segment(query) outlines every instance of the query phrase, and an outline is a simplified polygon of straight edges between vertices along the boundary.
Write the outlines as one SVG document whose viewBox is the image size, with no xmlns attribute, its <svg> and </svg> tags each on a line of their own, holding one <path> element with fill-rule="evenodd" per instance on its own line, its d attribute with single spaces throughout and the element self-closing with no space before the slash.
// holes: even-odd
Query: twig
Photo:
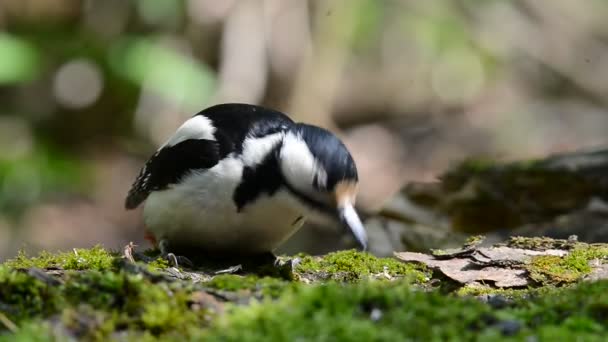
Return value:
<svg viewBox="0 0 608 342">
<path fill-rule="evenodd" d="M 16 333 L 19 329 L 17 325 L 13 322 L 2 312 L 0 312 L 0 322 L 2 322 L 7 329 L 13 333 Z"/>
<path fill-rule="evenodd" d="M 133 255 L 133 252 L 136 246 L 133 242 L 128 242 L 130 243 L 126 245 L 123 250 L 123 257 L 125 258 L 132 263 L 136 263 L 135 262 Z"/>
</svg>

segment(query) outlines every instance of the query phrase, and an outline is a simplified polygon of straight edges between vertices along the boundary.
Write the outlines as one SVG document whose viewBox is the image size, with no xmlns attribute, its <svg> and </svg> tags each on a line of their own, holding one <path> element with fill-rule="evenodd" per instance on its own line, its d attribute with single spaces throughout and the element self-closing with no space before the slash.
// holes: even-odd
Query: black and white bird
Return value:
<svg viewBox="0 0 608 342">
<path fill-rule="evenodd" d="M 186 246 L 210 253 L 249 254 L 271 253 L 301 227 L 306 219 L 321 222 L 338 224 L 350 230 L 363 249 L 367 248 L 367 235 L 354 207 L 357 194 L 358 175 L 354 161 L 344 144 L 331 132 L 315 126 L 295 122 L 281 112 L 249 104 L 230 103 L 211 106 L 188 119 L 145 163 L 128 194 L 125 204 L 127 209 L 133 209 L 144 203 L 143 214 L 146 229 L 158 243 L 162 253 L 166 255 L 179 246 Z"/>
</svg>

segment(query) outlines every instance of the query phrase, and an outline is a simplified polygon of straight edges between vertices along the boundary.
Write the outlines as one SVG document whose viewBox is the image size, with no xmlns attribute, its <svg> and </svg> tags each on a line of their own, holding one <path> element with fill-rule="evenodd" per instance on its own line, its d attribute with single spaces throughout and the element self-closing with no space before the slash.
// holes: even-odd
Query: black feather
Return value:
<svg viewBox="0 0 608 342">
<path fill-rule="evenodd" d="M 332 190 L 338 182 L 346 180 L 351 181 L 358 181 L 358 176 L 355 163 L 351 155 L 345 145 L 334 134 L 327 130 L 316 126 L 299 123 L 293 128 L 296 133 L 300 135 L 305 142 L 317 161 L 321 164 L 327 173 L 327 181 L 323 190 Z M 315 179 L 314 187 L 321 188 L 321 184 Z"/>
<path fill-rule="evenodd" d="M 243 171 L 241 183 L 237 187 L 233 195 L 233 199 L 237 207 L 237 211 L 241 211 L 248 203 L 254 202 L 261 194 L 273 195 L 284 183 L 278 160 L 278 152 L 282 144 L 278 144 L 266 157 L 261 163 L 253 167 L 249 166 L 245 167 Z"/>
<path fill-rule="evenodd" d="M 293 126 L 294 122 L 284 113 L 263 107 L 254 105 L 235 103 L 217 105 L 207 108 L 195 115 L 203 115 L 211 120 L 216 129 L 215 136 L 219 143 L 222 154 L 228 154 L 232 152 L 239 154 L 242 152 L 243 142 L 248 137 L 256 138 L 287 130 Z"/>
<path fill-rule="evenodd" d="M 196 169 L 205 169 L 215 166 L 220 159 L 219 146 L 216 141 L 200 139 L 196 140 L 192 139 L 183 141 L 173 146 L 164 147 L 155 153 L 147 162 L 140 172 L 126 198 L 125 207 L 128 209 L 134 209 L 146 199 L 152 191 L 156 191 L 166 189 L 169 185 L 177 183 L 184 176 L 189 172 Z"/>
</svg>

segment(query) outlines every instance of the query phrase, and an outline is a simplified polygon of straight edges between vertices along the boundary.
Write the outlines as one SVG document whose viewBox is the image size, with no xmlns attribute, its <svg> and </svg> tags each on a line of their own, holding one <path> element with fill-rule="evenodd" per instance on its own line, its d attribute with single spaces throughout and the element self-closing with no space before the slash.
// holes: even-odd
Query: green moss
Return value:
<svg viewBox="0 0 608 342">
<path fill-rule="evenodd" d="M 77 270 L 107 270 L 113 267 L 115 261 L 116 255 L 111 253 L 99 246 L 96 246 L 90 249 L 74 249 L 72 253 L 64 253 L 63 255 L 65 258 L 62 266 L 64 269 Z"/>
<path fill-rule="evenodd" d="M 414 337 L 419 339 L 436 340 L 472 336 L 473 331 L 462 331 L 462 326 L 474 323 L 479 314 L 488 310 L 481 303 L 472 301 L 461 301 L 443 297 L 436 293 L 425 293 L 413 290 L 405 281 L 391 282 L 363 281 L 356 284 L 340 284 L 333 282 L 321 285 L 300 286 L 287 293 L 278 302 L 263 302 L 246 307 L 234 309 L 229 315 L 220 318 L 205 337 L 211 340 L 242 341 L 315 341 L 319 340 L 348 341 L 396 341 Z M 445 324 L 457 320 L 459 324 Z"/>
<path fill-rule="evenodd" d="M 608 316 L 608 281 L 603 281 L 591 283 L 582 283 L 573 287 L 551 291 L 550 295 L 538 294 L 524 300 L 517 301 L 513 307 L 507 311 L 512 314 L 516 314 L 523 322 L 529 322 L 529 332 L 535 327 L 538 335 L 550 334 L 557 337 L 560 331 L 565 336 L 574 336 L 578 333 L 581 337 L 576 340 L 587 340 L 582 336 L 589 336 L 597 333 L 596 337 L 606 333 L 608 327 L 605 323 Z M 561 338 L 559 340 L 569 340 Z"/>
<path fill-rule="evenodd" d="M 173 281 L 133 269 L 119 267 L 117 263 L 103 264 L 105 254 L 116 260 L 112 254 L 94 253 L 98 258 L 89 258 L 88 265 L 98 270 L 61 271 L 61 281 L 57 282 L 33 275 L 19 267 L 0 266 L 0 310 L 20 328 L 16 334 L 11 334 L 0 324 L 0 340 L 42 341 L 75 339 L 80 340 L 176 340 L 271 341 L 310 340 L 369 341 L 404 340 L 473 340 L 496 341 L 510 337 L 518 341 L 531 337 L 550 340 L 563 337 L 593 340 L 608 334 L 608 281 L 581 284 L 562 280 L 575 273 L 578 278 L 591 271 L 588 261 L 608 259 L 608 246 L 577 243 L 568 256 L 551 260 L 533 259 L 532 267 L 545 278 L 543 287 L 537 289 L 503 290 L 486 287 L 465 287 L 450 295 L 437 291 L 427 291 L 416 284 L 426 282 L 426 270 L 389 258 L 377 258 L 367 253 L 348 251 L 331 253 L 323 257 L 300 256 L 301 261 L 294 271 L 299 281 L 253 275 L 219 275 L 206 282 Z M 47 254 L 33 258 L 23 256 L 20 264 L 65 266 L 66 257 Z M 511 299 L 504 307 L 493 307 L 473 298 L 485 294 L 498 294 Z"/>
<path fill-rule="evenodd" d="M 58 264 L 58 256 L 44 251 L 40 252 L 38 256 L 34 257 L 29 257 L 24 250 L 20 250 L 16 258 L 10 259 L 3 264 L 8 267 L 18 269 L 25 269 L 34 267 L 41 268 L 49 268 L 54 266 Z"/>
<path fill-rule="evenodd" d="M 431 254 L 434 256 L 445 256 L 450 254 L 448 250 L 440 249 L 431 249 Z"/>
<path fill-rule="evenodd" d="M 568 250 L 580 245 L 574 238 L 568 240 L 564 239 L 555 239 L 547 237 L 532 237 L 514 236 L 510 237 L 506 244 L 509 247 L 543 251 L 551 249 L 564 249 Z"/>
<path fill-rule="evenodd" d="M 548 285 L 541 287 L 515 288 L 499 288 L 482 284 L 476 284 L 474 285 L 468 285 L 461 287 L 454 291 L 453 295 L 459 297 L 480 297 L 492 295 L 499 295 L 508 299 L 523 299 L 531 297 L 529 296 L 552 295 L 566 287 L 556 287 L 552 285 Z"/>
<path fill-rule="evenodd" d="M 576 281 L 585 273 L 584 271 L 585 267 L 581 265 L 569 265 L 564 258 L 556 256 L 539 256 L 534 258 L 528 268 L 532 279 L 544 283 L 568 283 Z"/>
<path fill-rule="evenodd" d="M 474 235 L 467 238 L 464 244 L 465 247 L 474 246 L 481 244 L 485 239 L 486 237 L 483 235 Z"/>
<path fill-rule="evenodd" d="M 268 277 L 260 277 L 253 275 L 242 276 L 236 275 L 227 274 L 215 276 L 209 281 L 203 284 L 207 287 L 225 291 L 245 291 L 265 296 L 278 297 L 289 284 L 290 283 L 280 278 Z"/>
<path fill-rule="evenodd" d="M 192 295 L 196 290 L 192 283 L 170 282 L 153 282 L 140 274 L 129 274 L 122 271 L 116 272 L 104 271 L 69 272 L 64 275 L 63 284 L 49 285 L 23 272 L 3 266 L 0 270 L 0 306 L 10 320 L 17 323 L 59 315 L 61 323 L 65 329 L 79 338 L 105 340 L 112 333 L 117 330 L 147 331 L 156 336 L 173 333 L 179 331 L 180 336 L 190 336 L 206 324 L 211 312 L 206 308 L 192 309 Z"/>
<path fill-rule="evenodd" d="M 170 330 L 197 320 L 195 314 L 187 309 L 189 308 L 190 296 L 194 289 L 187 284 L 159 282 L 154 284 L 139 274 L 134 275 L 121 272 L 117 273 L 86 272 L 82 274 L 73 274 L 64 288 L 64 294 L 69 302 L 73 304 L 87 304 L 97 309 L 106 310 L 115 310 L 127 316 L 132 325 L 140 325 L 156 333 Z"/>
<path fill-rule="evenodd" d="M 96 310 L 92 306 L 80 304 L 73 307 L 65 308 L 58 317 L 57 322 L 72 336 L 82 340 L 105 340 L 117 328 L 116 325 L 118 315 L 111 312 Z"/>
<path fill-rule="evenodd" d="M 579 246 L 573 249 L 565 257 L 546 255 L 533 257 L 527 268 L 532 279 L 544 284 L 553 284 L 570 283 L 575 282 L 591 272 L 593 268 L 588 264 L 593 260 L 605 260 L 608 256 L 608 247 L 604 246 L 596 246 L 583 244 L 579 244 Z"/>
<path fill-rule="evenodd" d="M 496 309 L 475 300 L 444 296 L 438 293 L 417 291 L 404 282 L 370 282 L 364 281 L 354 284 L 339 284 L 332 282 L 320 285 L 298 287 L 287 293 L 277 302 L 263 302 L 246 307 L 235 308 L 227 315 L 219 318 L 204 337 L 210 340 L 237 341 L 322 341 L 326 340 L 343 341 L 457 340 L 462 341 L 476 340 L 491 341 L 504 340 L 508 335 L 518 341 L 534 336 L 560 337 L 560 332 L 565 336 L 579 336 L 579 340 L 597 340 L 608 331 L 605 321 L 608 310 L 608 282 L 580 285 L 579 287 L 556 292 L 551 296 L 534 296 L 516 301 L 504 308 Z"/>
<path fill-rule="evenodd" d="M 152 270 L 161 270 L 165 269 L 169 267 L 169 263 L 166 259 L 161 257 L 158 257 L 148 264 L 148 265 L 151 269 Z"/>
<path fill-rule="evenodd" d="M 24 323 L 15 334 L 2 333 L 0 328 L 0 342 L 50 342 L 63 341 L 68 339 L 68 337 L 53 329 L 49 322 L 36 320 Z"/>
<path fill-rule="evenodd" d="M 475 297 L 489 295 L 501 295 L 507 298 L 517 298 L 526 294 L 528 290 L 517 289 L 501 288 L 497 288 L 481 284 L 477 285 L 467 285 L 460 288 L 455 291 L 453 295 L 460 297 Z"/>
<path fill-rule="evenodd" d="M 137 307 L 142 304 L 141 292 L 144 291 L 144 286 L 146 283 L 140 275 L 131 275 L 121 272 L 119 273 L 90 271 L 90 272 L 70 274 L 65 280 L 65 284 L 62 288 L 64 295 L 69 302 L 75 304 L 85 303 L 100 309 L 116 307 L 129 312 L 138 311 Z"/>
<path fill-rule="evenodd" d="M 6 313 L 7 317 L 14 320 L 19 320 L 29 318 L 38 315 L 43 315 L 55 312 L 60 305 L 57 289 L 23 272 L 12 270 L 5 266 L 0 266 L 0 310 Z"/>
<path fill-rule="evenodd" d="M 34 267 L 43 269 L 52 268 L 59 268 L 69 270 L 107 270 L 114 267 L 117 254 L 109 252 L 102 247 L 98 245 L 88 249 L 75 249 L 70 252 L 51 253 L 44 251 L 40 252 L 38 256 L 32 257 L 28 256 L 24 251 L 19 251 L 18 256 L 5 262 L 5 266 L 16 269 L 25 269 Z"/>
<path fill-rule="evenodd" d="M 306 276 L 312 276 L 316 279 L 327 279 L 343 281 L 356 281 L 371 278 L 381 279 L 404 278 L 414 282 L 422 283 L 428 280 L 428 275 L 423 267 L 417 265 L 404 263 L 392 258 L 378 258 L 368 253 L 351 250 L 330 253 L 320 258 L 304 255 L 300 256 L 301 260 L 295 269 L 295 273 Z"/>
<path fill-rule="evenodd" d="M 171 289 L 170 287 L 158 286 L 145 288 L 141 293 L 140 300 L 148 302 L 141 306 L 142 312 L 140 317 L 143 328 L 155 334 L 166 333 L 173 331 L 176 329 L 185 331 L 186 332 L 202 324 L 207 313 L 205 310 L 194 311 L 190 309 L 191 292 L 187 291 Z"/>
<path fill-rule="evenodd" d="M 58 320 L 43 321 L 35 319 L 21 324 L 17 334 L 0 334 L 1 341 L 48 341 L 72 338 L 83 340 L 106 340 L 111 339 L 147 341 L 165 340 L 282 341 L 314 341 L 333 340 L 337 341 L 456 340 L 477 340 L 492 341 L 503 340 L 511 334 L 514 340 L 523 340 L 535 336 L 542 341 L 575 337 L 579 340 L 598 340 L 608 332 L 605 321 L 608 316 L 608 282 L 589 283 L 566 289 L 556 289 L 548 293 L 533 293 L 497 310 L 476 300 L 447 296 L 434 292 L 419 291 L 404 280 L 392 282 L 363 281 L 352 284 L 330 283 L 289 287 L 276 301 L 254 301 L 250 306 L 230 306 L 225 314 L 209 321 L 210 316 L 202 314 L 189 305 L 191 297 L 187 288 L 180 285 L 154 285 L 143 279 L 123 275 L 123 281 L 116 277 L 103 282 L 117 283 L 102 291 L 113 292 L 122 287 L 133 287 L 138 310 L 133 311 L 122 303 L 114 303 L 111 307 L 104 303 L 98 308 L 90 303 L 74 304 L 61 310 Z"/>
</svg>

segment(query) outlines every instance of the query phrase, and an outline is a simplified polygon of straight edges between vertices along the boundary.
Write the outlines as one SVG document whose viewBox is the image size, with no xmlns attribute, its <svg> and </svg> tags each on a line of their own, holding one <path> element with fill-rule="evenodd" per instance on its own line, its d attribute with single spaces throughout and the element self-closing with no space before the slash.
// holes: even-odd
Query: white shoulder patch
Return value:
<svg viewBox="0 0 608 342">
<path fill-rule="evenodd" d="M 262 161 L 282 139 L 284 135 L 284 132 L 271 134 L 260 138 L 254 138 L 248 137 L 244 140 L 243 144 L 242 155 L 242 159 L 245 165 L 249 166 L 253 166 L 258 164 L 262 162 Z"/>
<path fill-rule="evenodd" d="M 290 132 L 285 137 L 283 141 L 283 146 L 280 153 L 281 165 L 281 169 L 286 178 L 297 188 L 301 190 L 309 190 L 316 176 L 320 185 L 324 185 L 327 179 L 327 175 L 326 171 L 317 161 L 302 138 Z"/>
<path fill-rule="evenodd" d="M 188 139 L 198 139 L 215 140 L 214 134 L 216 130 L 210 119 L 202 115 L 198 115 L 191 118 L 185 122 L 178 128 L 174 134 L 163 146 L 173 146 Z"/>
</svg>

